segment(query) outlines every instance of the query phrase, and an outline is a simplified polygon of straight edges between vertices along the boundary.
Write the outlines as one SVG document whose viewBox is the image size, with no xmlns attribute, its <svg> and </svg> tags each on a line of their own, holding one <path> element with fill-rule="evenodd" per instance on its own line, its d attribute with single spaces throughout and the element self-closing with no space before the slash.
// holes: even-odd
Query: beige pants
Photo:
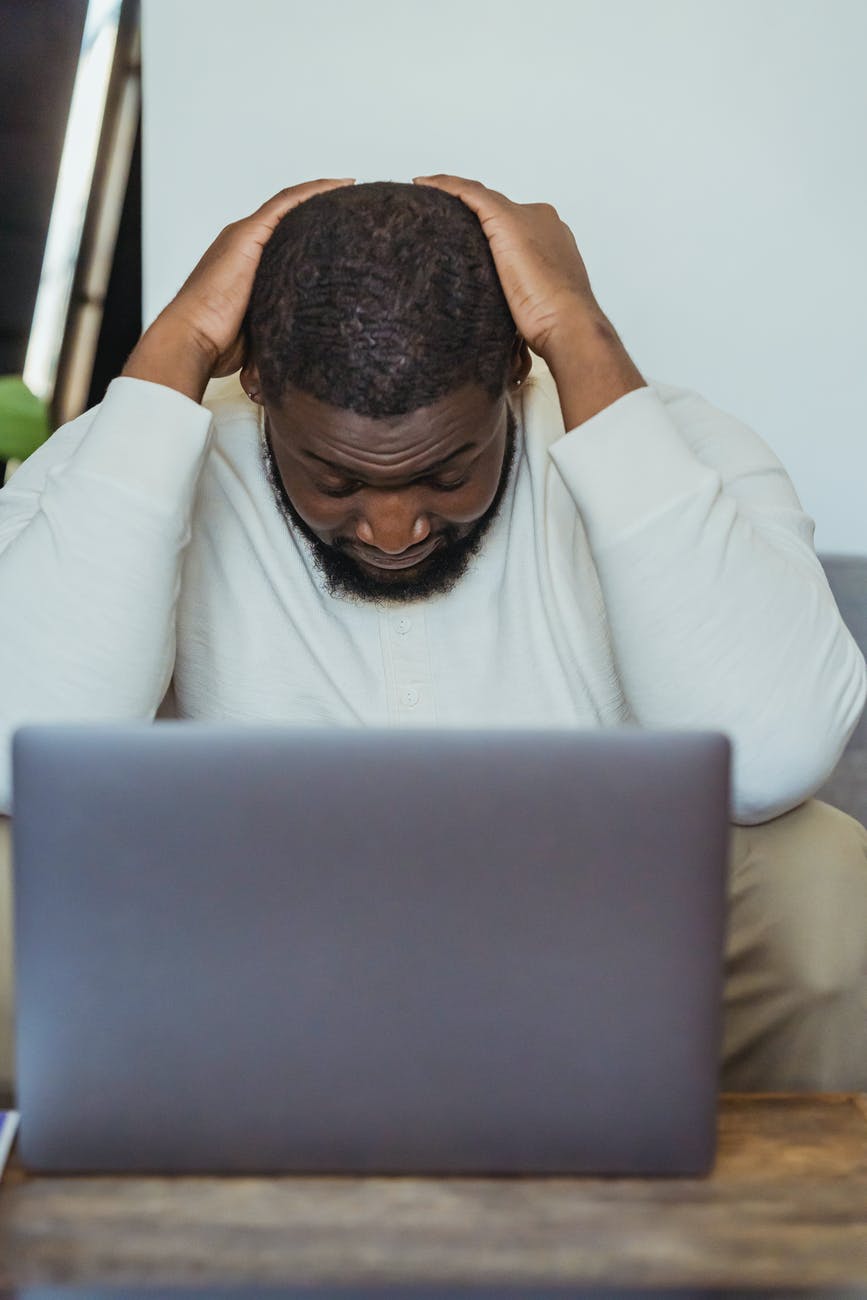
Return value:
<svg viewBox="0 0 867 1300">
<path fill-rule="evenodd" d="M 828 805 L 811 799 L 789 814 L 757 827 L 734 827 L 731 858 L 729 935 L 727 949 L 722 1086 L 735 1091 L 786 1090 L 867 1090 L 867 832 L 858 822 Z M 13 1078 L 12 1031 L 11 893 L 7 820 L 0 817 L 0 1087 L 9 1087 Z"/>
</svg>

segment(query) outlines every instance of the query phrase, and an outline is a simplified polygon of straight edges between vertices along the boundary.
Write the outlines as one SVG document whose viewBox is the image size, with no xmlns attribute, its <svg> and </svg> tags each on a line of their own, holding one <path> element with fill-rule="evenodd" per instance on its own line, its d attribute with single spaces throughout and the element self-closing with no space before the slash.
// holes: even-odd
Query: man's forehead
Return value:
<svg viewBox="0 0 867 1300">
<path fill-rule="evenodd" d="M 286 396 L 271 420 L 275 432 L 287 451 L 306 459 L 338 460 L 360 454 L 385 467 L 413 458 L 436 455 L 441 458 L 479 449 L 497 433 L 504 416 L 504 400 L 491 398 L 479 385 L 466 385 L 428 406 L 398 416 L 374 417 L 333 407 L 308 394 L 293 391 Z"/>
</svg>

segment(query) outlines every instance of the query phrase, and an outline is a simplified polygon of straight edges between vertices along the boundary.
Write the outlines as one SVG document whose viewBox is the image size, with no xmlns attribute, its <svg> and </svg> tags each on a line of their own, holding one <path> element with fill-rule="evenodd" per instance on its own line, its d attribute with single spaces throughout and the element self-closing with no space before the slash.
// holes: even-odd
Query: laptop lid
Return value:
<svg viewBox="0 0 867 1300">
<path fill-rule="evenodd" d="M 727 858 L 729 743 L 722 735 L 639 731 L 432 731 L 257 727 L 167 722 L 135 725 L 28 727 L 15 734 L 13 754 L 19 1152 L 24 1165 L 43 1170 L 619 1173 L 695 1173 L 707 1170 L 714 1156 Z"/>
</svg>

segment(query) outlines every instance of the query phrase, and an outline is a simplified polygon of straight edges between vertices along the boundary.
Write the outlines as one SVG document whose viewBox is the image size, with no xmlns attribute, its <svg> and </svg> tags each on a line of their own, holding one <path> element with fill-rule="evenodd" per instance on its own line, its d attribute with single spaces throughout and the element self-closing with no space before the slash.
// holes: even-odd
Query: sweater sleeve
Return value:
<svg viewBox="0 0 867 1300">
<path fill-rule="evenodd" d="M 112 381 L 101 404 L 57 431 L 16 473 L 0 494 L 0 731 L 0 813 L 11 811 L 10 741 L 13 730 L 21 723 L 152 719 L 167 689 L 175 659 L 175 611 L 198 477 L 209 445 L 211 414 L 200 405 L 162 385 L 124 377 Z"/>
<path fill-rule="evenodd" d="M 727 732 L 734 745 L 732 815 L 736 822 L 753 825 L 786 812 L 813 794 L 833 770 L 865 704 L 865 663 L 857 645 L 842 620 L 813 546 L 813 526 L 779 460 L 754 431 L 689 390 L 653 384 L 628 394 L 553 443 L 549 453 L 581 515 L 594 556 L 607 611 L 621 681 L 636 720 L 646 727 L 709 728 Z"/>
</svg>

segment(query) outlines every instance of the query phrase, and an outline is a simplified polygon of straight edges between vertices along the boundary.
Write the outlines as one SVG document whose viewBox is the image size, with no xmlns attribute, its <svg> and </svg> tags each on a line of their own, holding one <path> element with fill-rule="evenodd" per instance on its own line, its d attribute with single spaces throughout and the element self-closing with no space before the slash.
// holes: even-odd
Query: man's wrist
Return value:
<svg viewBox="0 0 867 1300">
<path fill-rule="evenodd" d="M 145 332 L 128 359 L 121 373 L 125 377 L 140 378 L 172 388 L 200 404 L 213 370 L 214 358 L 190 332 L 182 326 L 159 317 Z"/>
<path fill-rule="evenodd" d="M 626 394 L 646 386 L 646 382 L 624 347 L 613 326 L 603 313 L 589 311 L 563 322 L 545 350 L 545 358 L 557 386 L 565 428 L 570 430 L 585 422 Z"/>
</svg>

